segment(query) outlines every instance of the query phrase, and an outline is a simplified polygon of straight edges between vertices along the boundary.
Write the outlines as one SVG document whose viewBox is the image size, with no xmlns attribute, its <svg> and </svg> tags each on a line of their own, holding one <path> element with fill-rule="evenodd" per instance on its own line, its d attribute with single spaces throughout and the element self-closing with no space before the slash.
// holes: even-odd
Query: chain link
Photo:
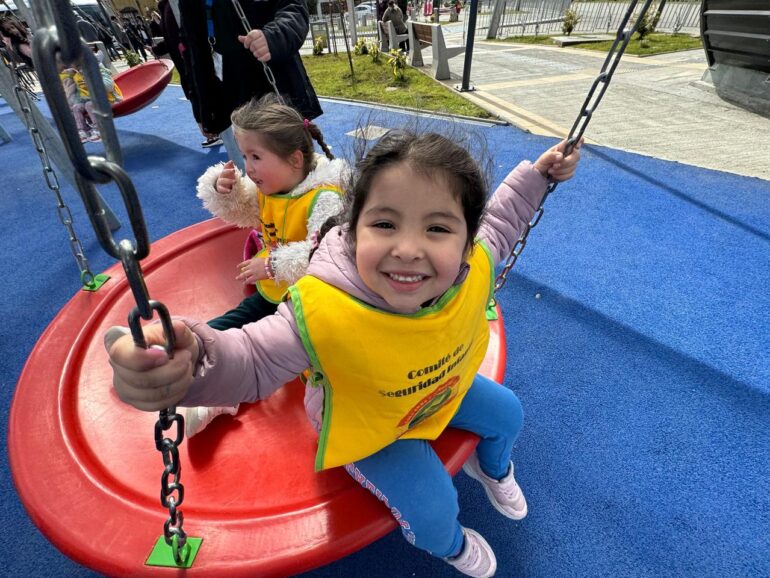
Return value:
<svg viewBox="0 0 770 578">
<path fill-rule="evenodd" d="M 151 320 L 156 312 L 163 327 L 166 354 L 173 357 L 174 335 L 169 311 L 161 302 L 150 299 L 139 262 L 149 254 L 150 242 L 137 193 L 129 176 L 122 167 L 122 157 L 105 91 L 93 53 L 81 42 L 69 3 L 56 1 L 45 2 L 41 0 L 33 5 L 38 26 L 34 39 L 33 54 L 42 86 L 69 157 L 75 169 L 75 181 L 97 237 L 104 251 L 121 262 L 137 305 L 129 312 L 128 323 L 136 346 L 147 347 L 140 320 Z M 164 468 L 161 478 L 161 503 L 169 512 L 163 531 L 165 541 L 171 547 L 177 565 L 184 565 L 190 549 L 183 527 L 183 515 L 179 508 L 184 498 L 178 447 L 184 439 L 184 421 L 173 406 L 161 411 L 155 429 L 155 443 L 162 456 Z M 97 112 L 97 122 L 104 139 L 107 158 L 86 156 L 59 80 L 56 64 L 57 53 L 67 63 L 77 63 L 83 73 Z M 114 183 L 121 193 L 135 239 L 123 239 L 118 242 L 114 239 L 95 184 Z M 176 426 L 173 439 L 164 437 L 164 432 Z M 62 221 L 71 221 L 71 216 L 65 213 Z"/>
<path fill-rule="evenodd" d="M 618 65 L 631 37 L 634 33 L 643 17 L 647 12 L 653 0 L 646 0 L 636 17 L 636 21 L 630 29 L 626 28 L 635 10 L 638 0 L 632 0 L 618 29 L 617 34 L 605 60 L 599 74 L 593 83 L 567 138 L 567 143 L 563 153 L 565 157 L 571 153 L 575 145 L 582 137 L 588 124 L 608 87 L 614 72 Z M 544 204 L 549 195 L 556 189 L 558 182 L 550 181 L 538 208 L 531 221 L 527 224 L 514 245 L 495 281 L 495 292 L 501 289 L 506 283 L 508 274 L 518 259 L 526 244 L 529 233 L 538 223 L 542 217 Z M 601 84 L 601 88 L 597 94 L 597 89 Z"/>
<path fill-rule="evenodd" d="M 74 221 L 71 211 L 65 202 L 61 194 L 59 180 L 44 144 L 42 136 L 32 111 L 32 105 L 28 90 L 22 86 L 21 74 L 18 68 L 9 66 L 15 84 L 14 88 L 15 94 L 42 166 L 43 173 L 47 187 L 52 191 L 56 199 L 58 218 L 67 231 L 71 251 L 80 272 L 81 280 L 86 287 L 93 284 L 94 276 L 90 268 L 81 243 L 74 228 Z"/>
</svg>

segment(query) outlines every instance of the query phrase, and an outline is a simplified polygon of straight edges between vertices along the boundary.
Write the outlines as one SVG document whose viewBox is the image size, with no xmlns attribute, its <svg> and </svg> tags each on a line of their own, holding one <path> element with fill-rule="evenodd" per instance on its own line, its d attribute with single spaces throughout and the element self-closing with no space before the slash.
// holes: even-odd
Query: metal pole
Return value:
<svg viewBox="0 0 770 578">
<path fill-rule="evenodd" d="M 454 87 L 460 92 L 474 91 L 475 87 L 469 86 L 471 69 L 473 48 L 475 37 L 476 23 L 478 4 L 478 0 L 471 0 L 468 16 L 468 32 L 467 36 L 463 71 L 462 84 Z"/>
</svg>

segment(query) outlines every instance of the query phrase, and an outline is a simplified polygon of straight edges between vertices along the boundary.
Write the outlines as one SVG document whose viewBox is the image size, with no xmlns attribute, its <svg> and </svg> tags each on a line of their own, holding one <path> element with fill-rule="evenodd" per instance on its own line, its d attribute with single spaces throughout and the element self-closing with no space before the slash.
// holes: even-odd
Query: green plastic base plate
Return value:
<svg viewBox="0 0 770 578">
<path fill-rule="evenodd" d="M 489 321 L 497 321 L 498 317 L 496 306 L 496 300 L 492 299 L 489 303 L 486 310 L 486 319 Z"/>
<path fill-rule="evenodd" d="M 105 274 L 97 274 L 89 280 L 87 279 L 88 275 L 81 275 L 81 280 L 83 284 L 82 290 L 87 291 L 97 291 L 110 277 Z"/>
<path fill-rule="evenodd" d="M 183 564 L 177 564 L 174 558 L 172 547 L 166 543 L 164 536 L 160 535 L 144 565 L 153 566 L 180 568 L 190 568 L 200 548 L 203 538 L 187 537 L 186 541 L 185 550 L 187 550 L 186 556 L 183 555 Z"/>
</svg>

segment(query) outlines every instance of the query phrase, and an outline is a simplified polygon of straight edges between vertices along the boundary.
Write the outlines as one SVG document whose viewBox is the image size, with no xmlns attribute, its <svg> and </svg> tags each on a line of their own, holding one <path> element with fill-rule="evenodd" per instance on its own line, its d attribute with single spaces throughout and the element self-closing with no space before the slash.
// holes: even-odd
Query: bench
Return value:
<svg viewBox="0 0 770 578">
<path fill-rule="evenodd" d="M 434 79 L 445 80 L 450 78 L 448 60 L 465 52 L 465 45 L 447 46 L 445 42 L 441 26 L 436 24 L 419 23 L 409 20 L 407 24 L 409 34 L 410 50 L 410 65 L 416 67 L 424 66 L 421 49 L 429 44 L 432 48 L 432 67 Z"/>
<path fill-rule="evenodd" d="M 400 34 L 396 34 L 394 25 L 392 21 L 383 22 L 381 20 L 377 22 L 378 28 L 378 34 L 380 42 L 380 49 L 383 53 L 393 49 L 398 50 L 401 43 L 409 39 L 409 33 Z"/>
</svg>

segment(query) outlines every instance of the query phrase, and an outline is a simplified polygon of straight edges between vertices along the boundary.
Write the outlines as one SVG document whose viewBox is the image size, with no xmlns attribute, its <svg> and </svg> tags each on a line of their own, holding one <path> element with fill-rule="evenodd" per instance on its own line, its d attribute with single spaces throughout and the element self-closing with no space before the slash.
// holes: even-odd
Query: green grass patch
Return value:
<svg viewBox="0 0 770 578">
<path fill-rule="evenodd" d="M 703 48 L 700 37 L 695 37 L 685 34 L 674 34 L 654 33 L 647 36 L 644 40 L 640 41 L 636 34 L 632 37 L 626 48 L 625 53 L 639 56 L 643 56 L 674 52 Z M 573 47 L 589 50 L 607 52 L 612 45 L 612 41 L 596 42 L 576 45 Z"/>
<path fill-rule="evenodd" d="M 695 37 L 685 34 L 654 33 L 647 36 L 644 41 L 640 41 L 636 33 L 631 39 L 625 50 L 625 54 L 643 56 L 689 50 L 702 48 L 702 43 L 700 37 Z M 498 42 L 524 44 L 531 44 L 557 46 L 550 36 L 522 36 L 520 37 L 509 37 Z M 613 43 L 612 39 L 607 41 L 570 44 L 568 48 L 575 48 L 603 52 L 608 52 Z M 573 38 L 579 38 L 578 34 Z"/>
<path fill-rule="evenodd" d="M 374 63 L 369 55 L 353 56 L 353 67 L 354 73 L 352 77 L 347 55 L 342 52 L 338 55 L 308 56 L 303 57 L 303 62 L 316 92 L 320 96 L 334 97 L 424 110 L 480 118 L 491 118 L 491 114 L 462 97 L 440 83 L 410 67 L 405 68 L 405 81 L 400 82 L 395 79 L 390 67 L 387 63 L 387 56 L 383 53 L 380 63 Z"/>
<path fill-rule="evenodd" d="M 517 44 L 526 44 L 541 45 L 556 46 L 556 45 L 550 36 L 516 36 L 512 37 L 508 37 L 503 39 L 489 39 L 490 42 L 512 43 Z"/>
</svg>

